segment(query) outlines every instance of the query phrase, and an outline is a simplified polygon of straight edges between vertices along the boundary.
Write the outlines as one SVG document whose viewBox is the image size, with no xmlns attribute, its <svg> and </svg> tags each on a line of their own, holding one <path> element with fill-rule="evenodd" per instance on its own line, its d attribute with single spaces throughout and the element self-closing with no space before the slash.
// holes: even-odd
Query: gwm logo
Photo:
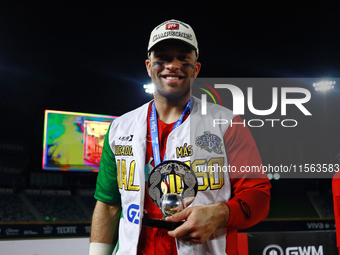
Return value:
<svg viewBox="0 0 340 255">
<path fill-rule="evenodd" d="M 315 246 L 305 246 L 287 247 L 284 251 L 279 245 L 273 244 L 272 245 L 268 245 L 263 251 L 262 255 L 324 255 L 323 248 L 323 246 L 321 245 L 317 247 Z"/>
</svg>

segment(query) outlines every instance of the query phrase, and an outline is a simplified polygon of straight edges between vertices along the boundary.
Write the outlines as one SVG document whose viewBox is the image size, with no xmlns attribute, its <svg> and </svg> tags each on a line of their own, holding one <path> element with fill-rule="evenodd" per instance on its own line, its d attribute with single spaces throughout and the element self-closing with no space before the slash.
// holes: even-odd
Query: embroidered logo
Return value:
<svg viewBox="0 0 340 255">
<path fill-rule="evenodd" d="M 133 135 L 129 135 L 125 136 L 120 136 L 118 139 L 121 141 L 128 141 L 129 142 L 133 140 Z"/>
<path fill-rule="evenodd" d="M 184 145 L 176 148 L 176 150 L 177 158 L 181 158 L 188 157 L 193 155 L 193 152 L 192 145 L 188 145 L 187 143 L 184 143 Z"/>
<path fill-rule="evenodd" d="M 218 154 L 222 154 L 222 140 L 216 135 L 212 134 L 208 131 L 205 131 L 203 135 L 196 138 L 196 145 L 202 149 L 204 149 L 209 152 L 211 152 L 213 151 Z"/>
<path fill-rule="evenodd" d="M 137 224 L 139 224 L 139 218 L 140 214 L 139 209 L 139 205 L 135 204 L 130 204 L 130 206 L 128 208 L 127 213 L 127 217 L 130 222 Z"/>
<path fill-rule="evenodd" d="M 244 214 L 246 220 L 250 220 L 251 218 L 251 212 L 249 207 L 247 203 L 240 199 L 235 200 L 239 203 L 242 210 Z"/>
<path fill-rule="evenodd" d="M 166 25 L 166 29 L 168 30 L 179 29 L 179 24 L 175 23 L 169 23 L 167 24 Z"/>
<path fill-rule="evenodd" d="M 132 146 L 124 145 L 115 145 L 115 156 L 133 156 L 133 151 Z"/>
</svg>

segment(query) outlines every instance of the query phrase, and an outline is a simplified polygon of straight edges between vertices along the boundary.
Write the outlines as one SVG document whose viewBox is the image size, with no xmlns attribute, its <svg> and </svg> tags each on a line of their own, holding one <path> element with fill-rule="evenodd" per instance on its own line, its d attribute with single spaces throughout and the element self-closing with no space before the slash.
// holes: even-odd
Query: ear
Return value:
<svg viewBox="0 0 340 255">
<path fill-rule="evenodd" d="M 149 77 L 151 77 L 151 69 L 150 71 L 151 67 L 151 60 L 150 59 L 146 59 L 145 61 L 146 67 Z"/>
<path fill-rule="evenodd" d="M 201 68 L 201 63 L 200 62 L 196 62 L 195 69 L 194 77 L 195 79 L 198 75 Z"/>
</svg>

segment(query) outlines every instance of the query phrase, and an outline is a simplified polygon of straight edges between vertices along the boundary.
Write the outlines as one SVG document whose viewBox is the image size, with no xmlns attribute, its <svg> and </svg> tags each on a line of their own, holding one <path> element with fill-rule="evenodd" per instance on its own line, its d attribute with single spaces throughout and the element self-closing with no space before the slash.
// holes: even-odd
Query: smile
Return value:
<svg viewBox="0 0 340 255">
<path fill-rule="evenodd" d="M 162 76 L 162 78 L 170 80 L 178 80 L 183 78 L 184 77 L 174 76 Z"/>
</svg>

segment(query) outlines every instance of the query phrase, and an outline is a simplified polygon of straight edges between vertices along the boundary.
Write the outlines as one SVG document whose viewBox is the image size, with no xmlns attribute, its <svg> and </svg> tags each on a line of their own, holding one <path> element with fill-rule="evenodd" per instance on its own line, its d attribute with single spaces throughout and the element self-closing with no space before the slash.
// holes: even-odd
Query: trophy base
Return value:
<svg viewBox="0 0 340 255">
<path fill-rule="evenodd" d="M 175 229 L 184 223 L 184 221 L 178 222 L 168 222 L 164 220 L 160 220 L 154 219 L 143 218 L 142 221 L 142 225 L 148 227 L 153 227 L 162 229 L 173 230 Z"/>
</svg>

